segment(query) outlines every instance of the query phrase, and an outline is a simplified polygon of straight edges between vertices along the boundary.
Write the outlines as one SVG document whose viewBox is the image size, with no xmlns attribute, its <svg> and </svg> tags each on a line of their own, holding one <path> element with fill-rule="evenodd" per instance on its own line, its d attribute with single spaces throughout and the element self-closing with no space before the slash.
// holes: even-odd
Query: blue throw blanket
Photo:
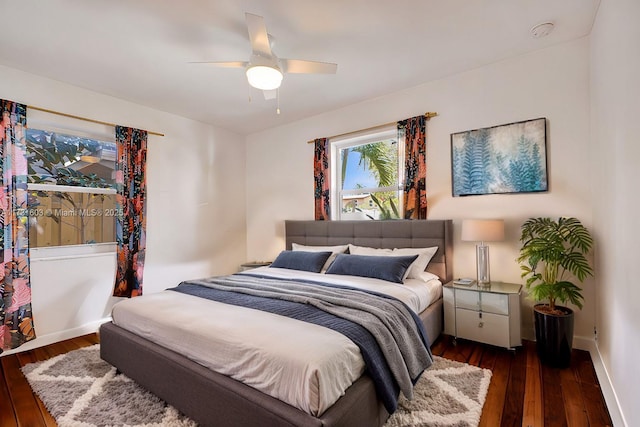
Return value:
<svg viewBox="0 0 640 427">
<path fill-rule="evenodd" d="M 227 276 L 184 282 L 172 290 L 229 304 L 258 309 L 330 328 L 343 334 L 358 346 L 365 362 L 367 372 L 374 382 L 377 394 L 390 414 L 397 410 L 397 401 L 400 389 L 408 398 L 412 398 L 412 386 L 418 379 L 420 375 L 433 361 L 424 329 L 418 316 L 399 300 L 385 295 L 346 287 L 314 282 L 283 279 L 244 273 L 246 274 Z"/>
</svg>

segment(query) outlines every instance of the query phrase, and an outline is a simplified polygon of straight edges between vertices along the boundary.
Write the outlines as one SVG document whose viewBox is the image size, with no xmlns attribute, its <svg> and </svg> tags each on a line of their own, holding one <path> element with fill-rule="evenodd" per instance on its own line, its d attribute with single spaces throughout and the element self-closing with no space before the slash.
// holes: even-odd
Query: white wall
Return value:
<svg viewBox="0 0 640 427">
<path fill-rule="evenodd" d="M 640 395 L 640 371 L 637 365 L 640 352 L 640 287 L 634 273 L 640 256 L 638 227 L 640 168 L 640 85 L 637 80 L 640 75 L 640 28 L 637 23 L 640 16 L 640 3 L 636 0 L 602 1 L 591 35 L 592 141 L 592 162 L 594 197 L 594 218 L 599 246 L 597 254 L 598 279 L 596 299 L 599 303 L 597 309 L 598 349 L 616 394 L 624 422 L 628 426 L 640 426 L 640 407 L 637 400 Z"/>
<path fill-rule="evenodd" d="M 240 264 L 246 260 L 245 211 L 245 157 L 244 138 L 209 125 L 5 67 L 0 67 L 0 98 L 85 117 L 165 133 L 164 137 L 150 135 L 148 140 L 147 177 L 148 192 L 146 264 L 144 274 L 144 293 L 151 293 L 176 285 L 182 280 L 235 272 Z M 111 297 L 114 275 L 115 255 L 111 253 L 90 258 L 80 258 L 34 261 L 32 267 L 33 310 L 37 339 L 20 347 L 20 351 L 95 330 L 98 324 L 109 315 L 112 306 L 118 299 Z M 78 121 L 74 126 L 83 127 L 85 122 Z"/>
<path fill-rule="evenodd" d="M 491 279 L 522 283 L 519 267 L 515 261 L 519 248 L 519 226 L 529 216 L 577 216 L 588 227 L 592 225 L 589 143 L 589 39 L 583 39 L 538 51 L 378 98 L 248 136 L 247 144 L 247 243 L 249 260 L 272 260 L 284 247 L 284 219 L 313 219 L 313 147 L 307 141 L 317 137 L 328 136 L 365 128 L 421 114 L 427 111 L 436 111 L 440 114 L 427 123 L 427 187 L 430 219 L 452 218 L 455 222 L 455 276 L 475 276 L 475 244 L 459 241 L 460 219 L 501 217 L 506 220 L 506 241 L 491 244 Z M 540 117 L 546 117 L 548 125 L 548 158 L 550 191 L 538 194 L 494 195 L 453 198 L 451 192 L 450 133 Z M 576 315 L 576 346 L 580 346 L 580 337 L 592 339 L 595 314 L 593 280 L 585 282 L 585 308 Z M 524 309 L 523 319 L 525 336 L 533 337 L 531 309 Z"/>
</svg>

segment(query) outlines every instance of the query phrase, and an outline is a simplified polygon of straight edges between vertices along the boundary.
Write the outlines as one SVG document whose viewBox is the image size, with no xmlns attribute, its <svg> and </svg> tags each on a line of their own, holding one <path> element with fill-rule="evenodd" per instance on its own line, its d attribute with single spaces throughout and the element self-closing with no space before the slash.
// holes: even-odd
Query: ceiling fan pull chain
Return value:
<svg viewBox="0 0 640 427">
<path fill-rule="evenodd" d="M 280 114 L 279 101 L 280 101 L 279 94 L 279 88 L 276 89 L 276 95 L 277 105 L 276 112 L 278 116 Z"/>
</svg>

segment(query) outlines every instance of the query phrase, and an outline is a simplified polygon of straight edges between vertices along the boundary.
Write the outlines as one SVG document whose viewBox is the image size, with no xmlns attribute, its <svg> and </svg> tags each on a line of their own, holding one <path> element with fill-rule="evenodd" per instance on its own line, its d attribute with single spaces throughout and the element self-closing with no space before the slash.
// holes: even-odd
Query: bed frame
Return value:
<svg viewBox="0 0 640 427">
<path fill-rule="evenodd" d="M 343 396 L 319 417 L 315 417 L 226 376 L 216 373 L 181 355 L 140 337 L 109 322 L 100 327 L 101 357 L 122 372 L 203 426 L 247 426 L 256 425 L 268 427 L 285 426 L 369 427 L 382 426 L 389 416 L 381 402 L 377 399 L 373 381 L 365 374 L 348 388 Z M 336 245 L 350 243 L 357 245 L 382 248 L 439 246 L 427 270 L 439 276 L 445 284 L 453 279 L 452 257 L 453 228 L 451 220 L 392 220 L 385 221 L 285 221 L 286 245 L 290 250 L 292 243 L 311 245 Z M 420 314 L 431 342 L 439 336 L 442 330 L 442 298 Z"/>
</svg>

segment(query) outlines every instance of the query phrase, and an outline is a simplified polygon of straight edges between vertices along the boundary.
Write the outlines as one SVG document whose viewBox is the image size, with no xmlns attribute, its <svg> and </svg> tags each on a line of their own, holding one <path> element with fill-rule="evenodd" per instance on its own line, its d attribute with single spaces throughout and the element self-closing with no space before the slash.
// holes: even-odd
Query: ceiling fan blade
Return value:
<svg viewBox="0 0 640 427">
<path fill-rule="evenodd" d="M 217 67 L 234 68 L 243 68 L 247 66 L 249 62 L 243 61 L 193 61 L 189 64 L 207 64 L 212 65 Z"/>
<path fill-rule="evenodd" d="M 322 74 L 335 74 L 337 71 L 337 64 L 324 62 L 302 60 L 290 59 L 279 59 L 284 73 L 299 73 Z"/>
<path fill-rule="evenodd" d="M 263 17 L 249 13 L 245 13 L 246 22 L 253 53 L 270 58 L 272 55 L 269 39 Z"/>
<path fill-rule="evenodd" d="M 263 90 L 264 99 L 267 100 L 276 99 L 277 97 L 277 90 L 275 89 L 273 90 Z"/>
</svg>

